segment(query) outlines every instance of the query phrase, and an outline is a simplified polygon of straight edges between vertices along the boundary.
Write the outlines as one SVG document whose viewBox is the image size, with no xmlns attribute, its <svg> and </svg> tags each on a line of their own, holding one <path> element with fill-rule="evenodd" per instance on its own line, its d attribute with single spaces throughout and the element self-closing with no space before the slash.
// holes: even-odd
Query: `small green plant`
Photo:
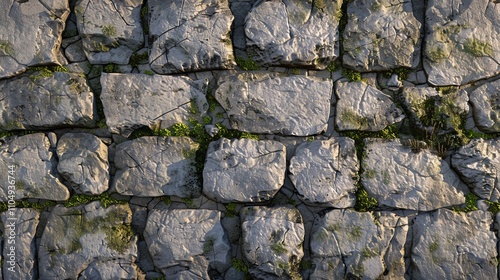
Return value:
<svg viewBox="0 0 500 280">
<path fill-rule="evenodd" d="M 102 33 L 107 36 L 110 37 L 112 37 L 116 35 L 116 28 L 112 25 L 103 25 L 102 28 Z"/>
<path fill-rule="evenodd" d="M 239 259 L 233 258 L 232 259 L 232 266 L 237 270 L 244 273 L 249 273 L 248 268 L 248 267 L 244 262 L 244 261 Z"/>
<path fill-rule="evenodd" d="M 154 75 L 154 72 L 150 70 L 146 70 L 145 69 L 144 74 L 148 75 L 152 75 L 150 76 Z"/>
<path fill-rule="evenodd" d="M 110 48 L 103 43 L 101 42 L 94 41 L 93 44 L 94 51 L 103 52 L 109 52 L 110 50 Z"/>
<path fill-rule="evenodd" d="M 489 206 L 488 211 L 489 211 L 494 215 L 498 214 L 500 211 L 500 203 L 496 202 L 492 202 L 487 200 L 485 201 Z"/>
<path fill-rule="evenodd" d="M 204 241 L 203 246 L 203 254 L 205 255 L 209 254 L 209 253 L 214 251 L 214 247 L 216 239 L 215 237 L 209 237 Z"/>
<path fill-rule="evenodd" d="M 360 73 L 356 71 L 345 68 L 344 68 L 342 72 L 344 77 L 345 77 L 351 82 L 357 81 L 361 81 L 361 73 Z"/>
<path fill-rule="evenodd" d="M 297 75 L 301 74 L 300 73 L 300 70 L 298 68 L 294 68 L 292 71 L 292 74 Z"/>
<path fill-rule="evenodd" d="M 326 68 L 326 70 L 330 72 L 334 72 L 340 69 L 341 68 L 341 64 L 339 60 L 335 60 L 331 62 L 330 62 Z"/>
<path fill-rule="evenodd" d="M 465 204 L 459 207 L 455 206 L 451 209 L 457 212 L 468 212 L 476 210 L 478 210 L 478 208 L 476 206 L 477 202 L 479 199 L 479 197 L 472 193 L 470 193 L 465 196 L 466 200 Z"/>
<path fill-rule="evenodd" d="M 44 211 L 42 210 L 50 208 L 56 205 L 56 202 L 52 201 L 45 201 L 44 203 L 36 202 L 30 202 L 26 200 L 22 200 L 20 201 L 16 201 L 16 204 L 15 204 L 17 208 L 32 208 L 39 211 Z"/>
<path fill-rule="evenodd" d="M 314 5 L 313 3 L 314 8 L 318 9 L 322 9 L 326 8 L 326 5 L 325 0 L 314 0 Z"/>
<path fill-rule="evenodd" d="M 225 204 L 226 210 L 226 217 L 227 217 L 231 218 L 236 216 L 238 214 L 236 210 L 237 203 L 230 203 L 226 205 Z"/>
<path fill-rule="evenodd" d="M 111 205 L 118 204 L 123 204 L 127 203 L 127 201 L 119 200 L 112 198 L 110 194 L 106 192 L 102 193 L 102 194 L 95 196 L 86 195 L 82 194 L 76 194 L 70 197 L 70 199 L 65 202 L 65 207 L 74 207 L 83 204 L 87 204 L 93 201 L 99 200 L 102 205 L 105 209 Z"/>
<path fill-rule="evenodd" d="M 67 68 L 63 66 L 44 66 L 40 67 L 28 67 L 27 72 L 32 74 L 28 77 L 34 82 L 38 81 L 39 79 L 48 78 L 53 76 L 55 72 L 68 72 Z"/>
<path fill-rule="evenodd" d="M 182 200 L 187 207 L 190 208 L 195 208 L 196 206 L 192 198 L 183 198 Z"/>
<path fill-rule="evenodd" d="M 279 242 L 272 244 L 270 247 L 272 251 L 276 254 L 280 255 L 282 254 L 286 254 L 288 251 L 283 243 Z"/>
<path fill-rule="evenodd" d="M 148 52 L 144 52 L 140 54 L 139 54 L 136 52 L 134 52 L 131 56 L 129 60 L 129 64 L 133 67 L 136 67 L 140 64 L 147 63 L 149 57 Z"/>
<path fill-rule="evenodd" d="M 235 60 L 238 66 L 244 70 L 248 70 L 246 71 L 253 70 L 259 70 L 260 68 L 252 59 L 250 56 L 248 59 L 245 59 L 241 57 L 236 57 Z"/>
<path fill-rule="evenodd" d="M 104 228 L 104 232 L 106 235 L 106 239 L 108 242 L 108 246 L 116 251 L 122 255 L 130 246 L 130 242 L 134 235 L 134 233 L 130 225 L 121 224 L 117 226 L 108 227 Z"/>
<path fill-rule="evenodd" d="M 172 202 L 171 198 L 170 196 L 166 196 L 162 198 L 162 199 L 166 206 L 170 206 Z"/>
<path fill-rule="evenodd" d="M 397 74 L 398 76 L 398 80 L 406 80 L 410 71 L 410 69 L 402 67 L 400 68 L 398 68 L 385 72 L 385 76 L 386 78 L 390 78 L 393 74 Z"/>
<path fill-rule="evenodd" d="M 445 95 L 457 92 L 459 88 L 458 86 L 443 86 L 439 87 L 436 87 L 436 89 L 440 92 Z"/>
<path fill-rule="evenodd" d="M 491 56 L 493 55 L 493 49 L 491 45 L 489 43 L 475 39 L 471 38 L 470 38 L 465 41 L 464 46 L 464 51 L 476 57 Z"/>
<path fill-rule="evenodd" d="M 108 64 L 104 66 L 103 71 L 103 72 L 108 73 L 120 73 L 120 67 L 118 65 L 114 64 Z"/>
<path fill-rule="evenodd" d="M 143 31 L 144 35 L 150 34 L 149 33 L 149 22 L 148 15 L 149 11 L 148 10 L 148 6 L 145 4 L 144 3 L 140 11 L 140 18 L 141 24 Z"/>
<path fill-rule="evenodd" d="M 362 230 L 360 226 L 357 226 L 353 227 L 349 234 L 354 240 L 359 240 L 362 236 Z"/>
<path fill-rule="evenodd" d="M 378 207 L 378 201 L 374 198 L 369 196 L 369 195 L 365 189 L 360 185 L 362 184 L 358 184 L 358 189 L 356 193 L 356 201 L 355 210 L 361 212 L 366 212 L 377 207 Z"/>
</svg>

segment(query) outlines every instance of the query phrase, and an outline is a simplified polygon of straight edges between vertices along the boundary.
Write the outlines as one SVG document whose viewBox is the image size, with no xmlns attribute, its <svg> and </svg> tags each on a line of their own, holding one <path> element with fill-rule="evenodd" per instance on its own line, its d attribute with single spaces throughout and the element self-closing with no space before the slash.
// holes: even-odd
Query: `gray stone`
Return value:
<svg viewBox="0 0 500 280">
<path fill-rule="evenodd" d="M 29 66 L 45 64 L 64 64 L 64 59 L 59 51 L 66 19 L 70 12 L 67 0 L 37 1 L 26 1 L 0 0 L 0 18 L 2 22 L 0 29 L 0 78 L 9 77 L 21 72 Z"/>
<path fill-rule="evenodd" d="M 484 84 L 470 93 L 470 101 L 472 105 L 474 118 L 477 127 L 485 132 L 492 132 L 490 133 L 500 132 L 500 80 L 496 80 L 496 81 Z"/>
<path fill-rule="evenodd" d="M 50 151 L 50 143 L 47 137 L 42 133 L 33 134 L 5 139 L 0 147 L 0 201 L 6 201 L 12 199 L 18 200 L 26 198 L 36 198 L 57 201 L 63 201 L 69 199 L 69 192 L 66 186 L 61 183 L 56 172 L 57 161 L 54 153 Z M 14 185 L 16 188 L 8 187 Z"/>
<path fill-rule="evenodd" d="M 321 141 L 304 142 L 297 147 L 295 153 L 290 162 L 289 171 L 289 176 L 299 194 L 299 198 L 307 204 L 318 206 L 325 206 L 339 208 L 344 208 L 353 207 L 356 201 L 355 194 L 357 188 L 356 184 L 358 179 L 359 164 L 357 158 L 354 140 L 346 137 L 339 137 Z"/>
<path fill-rule="evenodd" d="M 84 51 L 83 49 L 83 45 L 81 40 L 79 40 L 75 42 L 66 47 L 65 51 L 65 55 L 69 62 L 81 62 L 86 60 L 86 56 Z"/>
<path fill-rule="evenodd" d="M 408 231 L 408 218 L 389 212 L 372 213 L 368 212 L 364 213 L 347 209 L 343 210 L 331 210 L 323 215 L 317 216 L 311 232 L 311 251 L 312 261 L 315 266 L 310 279 L 404 279 L 405 268 L 404 247 Z"/>
<path fill-rule="evenodd" d="M 230 29 L 233 19 L 227 0 L 218 1 L 210 0 L 177 0 L 166 2 L 162 0 L 150 0 L 148 3 L 150 15 L 149 31 L 152 42 L 149 61 L 152 68 L 155 72 L 165 74 L 216 69 L 232 69 L 235 65 L 230 34 Z"/>
<path fill-rule="evenodd" d="M 66 208 L 58 205 L 51 212 L 40 242 L 38 258 L 39 264 L 40 279 L 76 279 L 80 273 L 89 278 L 96 273 L 103 275 L 124 275 L 125 279 L 130 279 L 135 268 L 134 264 L 137 256 L 137 237 L 133 232 L 130 226 L 132 215 L 129 205 L 112 205 L 106 208 L 102 207 L 98 201 L 88 204 L 70 208 Z"/>
<path fill-rule="evenodd" d="M 235 139 L 231 140 L 222 137 L 220 140 L 210 143 L 203 172 L 203 192 L 206 196 L 222 203 L 235 202 L 264 202 L 270 200 L 282 186 L 284 181 L 286 166 L 286 149 L 284 145 L 278 142 L 270 140 Z"/>
<path fill-rule="evenodd" d="M 36 230 L 39 220 L 39 214 L 35 209 L 25 208 L 10 208 L 1 215 L 3 226 L 3 230 L 5 240 L 3 248 L 3 279 L 38 279 L 38 267 L 36 259 L 36 247 L 35 236 Z"/>
<path fill-rule="evenodd" d="M 286 135 L 304 136 L 318 134 L 327 129 L 333 85 L 331 80 L 294 75 L 289 76 L 278 74 L 247 72 L 231 75 L 225 75 L 219 78 L 215 97 L 225 110 L 230 120 L 233 129 L 257 133 L 278 133 Z"/>
<path fill-rule="evenodd" d="M 201 83 L 196 83 L 187 77 L 177 76 L 167 76 L 136 74 L 111 74 L 103 73 L 101 77 L 102 91 L 101 96 L 107 125 L 111 132 L 121 134 L 127 138 L 134 129 L 147 126 L 154 130 L 158 128 L 167 128 L 177 123 L 186 123 L 192 118 L 197 118 L 207 112 L 208 106 Z"/>
<path fill-rule="evenodd" d="M 175 210 L 152 210 L 149 215 L 144 235 L 146 241 L 155 266 L 171 279 L 210 279 L 208 274 L 210 269 L 222 273 L 230 267 L 230 245 L 225 232 L 220 221 L 220 212 L 211 210 L 197 210 L 177 209 Z"/>
<path fill-rule="evenodd" d="M 213 137 L 219 133 L 219 128 L 218 130 L 217 126 L 213 125 L 205 125 L 205 130 L 207 133 L 208 134 L 212 137 Z"/>
<path fill-rule="evenodd" d="M 336 82 L 336 93 L 338 97 L 336 105 L 336 111 L 335 122 L 337 129 L 341 131 L 349 130 L 380 131 L 387 126 L 400 121 L 404 118 L 402 111 L 396 106 L 390 96 L 363 82 L 349 82 L 342 80 Z"/>
<path fill-rule="evenodd" d="M 494 76 L 500 72 L 500 12 L 495 1 L 443 0 L 431 0 L 427 3 L 426 20 L 426 36 L 424 48 L 424 68 L 427 73 L 429 83 L 439 86 L 466 84 L 481 79 Z"/>
<path fill-rule="evenodd" d="M 420 34 L 422 25 L 415 17 L 411 1 L 371 0 L 362 0 L 348 2 L 347 9 L 348 21 L 343 34 L 343 46 L 344 50 L 343 63 L 348 66 L 360 71 L 380 71 L 393 69 L 401 67 L 408 67 L 412 68 L 418 65 L 420 60 L 421 38 Z"/>
<path fill-rule="evenodd" d="M 298 265 L 304 255 L 303 246 L 305 230 L 300 213 L 296 208 L 288 207 L 276 207 L 272 208 L 257 206 L 253 207 L 245 207 L 239 212 L 242 220 L 242 252 L 244 257 L 249 265 L 249 273 L 256 279 L 302 279 L 297 271 Z"/>
<path fill-rule="evenodd" d="M 104 262 L 94 262 L 90 263 L 88 267 L 83 271 L 79 275 L 78 280 L 97 279 L 110 279 L 131 280 L 142 279 L 139 277 L 138 268 L 135 263 L 131 263 L 111 262 L 106 261 Z"/>
<path fill-rule="evenodd" d="M 104 64 L 108 63 L 121 64 L 128 64 L 130 57 L 134 51 L 138 50 L 142 47 L 144 40 L 143 32 L 140 21 L 141 0 L 115 1 L 101 1 L 79 0 L 74 9 L 79 33 L 82 38 L 83 48 L 87 57 L 91 64 Z"/>
<path fill-rule="evenodd" d="M 156 196 L 173 195 L 184 198 L 200 196 L 201 190 L 201 186 L 197 176 L 194 158 L 199 145 L 187 137 L 152 137 L 143 137 L 122 143 L 117 146 L 114 162 L 117 169 L 112 186 L 120 195 L 147 197 L 148 196 Z"/>
<path fill-rule="evenodd" d="M 258 63 L 267 66 L 273 65 L 302 66 L 320 69 L 325 69 L 339 54 L 339 35 L 338 28 L 341 15 L 342 0 L 327 1 L 309 1 L 278 0 L 274 1 L 257 1 L 247 16 L 245 22 L 245 32 L 247 49 L 252 59 Z"/>
<path fill-rule="evenodd" d="M 498 239 L 490 228 L 493 223 L 491 214 L 480 210 L 467 213 L 459 213 L 445 209 L 440 209 L 436 211 L 418 215 L 413 226 L 413 237 L 411 258 L 412 266 L 412 279 L 497 279 L 497 254 L 496 247 Z"/>
<path fill-rule="evenodd" d="M 469 186 L 473 192 L 481 198 L 496 202 L 500 202 L 500 138 L 490 140 L 474 139 L 466 145 L 458 149 L 452 156 L 452 166 Z"/>
<path fill-rule="evenodd" d="M 361 177 L 361 182 L 369 194 L 378 200 L 379 205 L 411 210 L 428 211 L 444 207 L 465 203 L 465 194 L 469 192 L 466 187 L 461 184 L 459 178 L 450 168 L 447 162 L 427 149 L 423 149 L 417 153 L 413 152 L 411 147 L 402 145 L 398 139 L 394 140 L 365 139 L 365 155 L 363 159 L 364 171 Z"/>
<path fill-rule="evenodd" d="M 62 72 L 51 72 L 48 70 L 41 70 L 27 75 L 23 75 L 17 78 L 0 80 L 0 125 L 0 129 L 7 130 L 32 129 L 47 129 L 72 126 L 95 127 L 94 96 L 87 84 L 84 75 Z"/>
<path fill-rule="evenodd" d="M 57 147 L 57 153 L 59 160 L 57 168 L 62 177 L 68 181 L 73 189 L 77 193 L 91 195 L 97 195 L 102 193 L 108 189 L 109 177 L 108 148 L 101 140 L 92 134 L 82 133 L 67 133 L 62 136 L 59 141 Z"/>
</svg>

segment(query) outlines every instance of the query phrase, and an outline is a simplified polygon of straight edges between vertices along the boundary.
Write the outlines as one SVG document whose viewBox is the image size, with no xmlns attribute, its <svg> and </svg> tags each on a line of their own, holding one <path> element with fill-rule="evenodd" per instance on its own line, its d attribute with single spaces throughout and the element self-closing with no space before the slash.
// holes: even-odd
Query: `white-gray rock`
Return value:
<svg viewBox="0 0 500 280">
<path fill-rule="evenodd" d="M 412 265 L 412 279 L 497 279 L 497 252 L 496 248 L 498 239 L 490 228 L 493 223 L 491 213 L 478 210 L 467 213 L 459 213 L 445 209 L 440 209 L 434 212 L 424 213 L 417 216 L 413 226 L 413 237 L 411 257 Z"/>
<path fill-rule="evenodd" d="M 149 31 L 152 42 L 149 60 L 151 68 L 158 73 L 165 74 L 198 71 L 216 69 L 232 69 L 235 65 L 230 34 L 230 29 L 233 19 L 227 0 L 216 1 L 212 0 L 175 0 L 171 1 L 151 0 L 148 3 L 150 15 Z"/>
<path fill-rule="evenodd" d="M 264 202 L 272 199 L 275 194 L 283 186 L 286 167 L 286 149 L 284 145 L 278 142 L 270 140 L 235 139 L 231 140 L 222 137 L 221 139 L 210 143 L 203 172 L 203 193 L 210 198 L 223 203 L 234 202 Z"/>
<path fill-rule="evenodd" d="M 29 75 L 24 75 L 11 79 L 0 80 L 0 109 L 0 129 L 7 130 L 32 129 L 50 129 L 65 126 L 94 127 L 96 115 L 94 111 L 94 96 L 87 84 L 84 75 L 62 72 L 53 72 L 46 69 L 34 72 Z"/>
<path fill-rule="evenodd" d="M 10 208 L 1 215 L 3 226 L 4 241 L 3 250 L 3 279 L 38 279 L 38 267 L 36 257 L 36 246 L 35 235 L 39 220 L 39 214 L 35 209 L 25 208 Z"/>
<path fill-rule="evenodd" d="M 469 192 L 466 187 L 461 184 L 459 178 L 450 168 L 447 162 L 427 149 L 422 149 L 419 153 L 412 152 L 412 148 L 401 144 L 399 140 L 365 139 L 365 152 L 363 160 L 364 171 L 361 177 L 361 181 L 367 192 L 372 196 L 377 199 L 380 205 L 404 209 L 427 211 L 454 205 L 459 205 L 465 202 L 465 194 Z"/>
<path fill-rule="evenodd" d="M 348 82 L 344 80 L 340 80 L 336 82 L 336 87 L 335 91 L 338 97 L 336 105 L 335 118 L 335 124 L 339 131 L 349 130 L 379 131 L 383 129 L 387 126 L 400 121 L 404 118 L 402 111 L 396 106 L 390 96 L 367 84 L 361 81 L 357 82 Z"/>
<path fill-rule="evenodd" d="M 37 133 L 18 137 L 9 138 L 1 141 L 0 150 L 0 201 L 6 201 L 13 199 L 18 200 L 26 198 L 36 198 L 57 201 L 63 201 L 69 199 L 69 192 L 67 187 L 60 182 L 56 170 L 57 162 L 55 154 L 50 151 L 50 143 L 47 137 L 42 133 Z M 9 187 L 14 186 L 15 188 Z"/>
<path fill-rule="evenodd" d="M 500 132 L 500 80 L 496 80 L 496 81 L 484 84 L 476 89 L 470 93 L 470 101 L 472 105 L 475 123 L 478 128 L 486 132 Z"/>
<path fill-rule="evenodd" d="M 427 3 L 426 20 L 426 36 L 424 48 L 424 68 L 428 76 L 428 82 L 436 86 L 459 85 L 500 74 L 500 11 L 495 1 L 445 0 L 431 0 Z"/>
<path fill-rule="evenodd" d="M 230 120 L 233 129 L 257 133 L 279 133 L 287 135 L 304 136 L 318 134 L 326 129 L 329 117 L 333 85 L 331 80 L 318 78 L 293 75 L 289 76 L 271 73 L 263 73 L 247 72 L 243 73 L 226 75 L 219 78 L 215 97 L 225 110 Z"/>
<path fill-rule="evenodd" d="M 142 47 L 144 39 L 143 31 L 140 22 L 141 0 L 113 1 L 102 1 L 78 0 L 74 9 L 79 33 L 82 38 L 83 48 L 88 59 L 93 64 L 104 64 L 108 63 L 121 64 L 128 64 L 130 57 L 134 51 L 138 50 Z"/>
<path fill-rule="evenodd" d="M 107 146 L 98 138 L 92 134 L 84 133 L 66 133 L 59 139 L 57 147 L 57 153 L 59 160 L 57 168 L 60 175 L 68 181 L 73 189 L 77 193 L 91 195 L 97 195 L 102 193 L 108 189 L 109 185 L 109 173 L 108 150 Z"/>
<path fill-rule="evenodd" d="M 209 270 L 216 270 L 219 274 L 230 268 L 230 243 L 220 221 L 220 211 L 202 209 L 198 210 L 180 209 L 175 210 L 152 210 L 149 214 L 146 228 L 144 232 L 144 237 L 147 243 L 150 254 L 156 267 L 161 270 L 164 275 L 168 275 L 169 279 L 210 279 L 209 274 Z"/>
<path fill-rule="evenodd" d="M 78 280 L 107 279 L 133 280 L 144 279 L 140 273 L 138 273 L 139 269 L 135 263 L 109 262 L 108 261 L 98 262 L 97 261 L 89 264 L 89 265 L 84 271 L 79 274 Z"/>
<path fill-rule="evenodd" d="M 359 164 L 357 158 L 354 140 L 346 137 L 338 137 L 320 141 L 305 142 L 299 145 L 295 151 L 295 155 L 290 159 L 289 176 L 291 180 L 298 192 L 299 198 L 307 204 L 318 206 L 325 206 L 339 208 L 344 208 L 353 207 L 356 201 L 355 194 L 357 188 L 356 184 L 358 179 Z"/>
<path fill-rule="evenodd" d="M 420 62 L 421 36 L 420 34 L 422 25 L 415 17 L 411 1 L 373 0 L 360 0 L 358 1 L 350 1 L 347 5 L 348 22 L 343 33 L 343 46 L 344 50 L 343 63 L 348 66 L 360 71 L 380 71 L 398 68 L 399 67 L 416 67 Z"/>
<path fill-rule="evenodd" d="M 496 202 L 500 202 L 500 138 L 490 140 L 474 139 L 466 145 L 458 149 L 452 156 L 452 166 L 460 175 L 463 180 L 469 185 L 472 191 L 481 198 Z"/>
<path fill-rule="evenodd" d="M 65 22 L 70 12 L 67 0 L 37 1 L 26 1 L 0 0 L 0 18 L 2 23 L 0 26 L 0 78 L 9 77 L 21 72 L 29 66 L 48 64 L 65 64 L 64 59 L 59 51 L 63 32 L 65 26 Z"/>
<path fill-rule="evenodd" d="M 301 66 L 324 69 L 339 55 L 339 35 L 338 28 L 340 18 L 342 14 L 341 10 L 342 0 L 328 1 L 310 1 L 277 0 L 273 1 L 256 1 L 252 9 L 247 16 L 245 22 L 245 32 L 247 48 L 249 54 L 255 62 L 267 66 L 274 65 Z"/>
<path fill-rule="evenodd" d="M 241 209 L 240 213 L 242 221 L 242 252 L 245 259 L 250 264 L 249 269 L 250 274 L 256 279 L 301 279 L 297 269 L 300 262 L 304 254 L 302 245 L 304 241 L 305 230 L 300 213 L 296 208 L 288 207 L 278 207 L 272 208 L 256 206 L 254 207 L 245 207 Z"/>
<path fill-rule="evenodd" d="M 101 96 L 107 125 L 111 132 L 128 137 L 134 129 L 147 126 L 152 129 L 161 128 L 167 128 L 177 123 L 187 123 L 190 118 L 196 118 L 204 114 L 209 107 L 203 91 L 203 85 L 183 76 L 168 76 L 137 74 L 109 74 L 103 73 L 101 77 L 102 91 Z"/>
<path fill-rule="evenodd" d="M 117 146 L 114 161 L 117 170 L 112 184 L 112 188 L 122 195 L 143 197 L 156 196 L 173 195 L 184 198 L 197 197 L 201 194 L 201 184 L 198 180 L 198 177 L 195 165 L 195 155 L 199 145 L 187 137 L 143 137 L 122 143 Z"/>
<path fill-rule="evenodd" d="M 332 210 L 316 218 L 311 234 L 311 249 L 312 261 L 316 265 L 310 279 L 404 279 L 405 268 L 404 247 L 408 231 L 408 218 L 389 212 L 372 213 L 368 212 L 364 213 L 346 209 L 344 210 Z"/>
<path fill-rule="evenodd" d="M 38 255 L 40 279 L 76 279 L 80 273 L 90 273 L 99 267 L 104 276 L 112 272 L 124 274 L 134 268 L 137 255 L 137 237 L 130 226 L 132 215 L 129 205 L 112 205 L 107 208 L 102 207 L 98 201 L 88 204 L 70 208 L 66 208 L 58 205 L 51 212 L 49 217 L 40 242 Z M 122 267 L 117 272 L 118 265 Z M 129 274 L 125 279 L 131 278 Z"/>
</svg>

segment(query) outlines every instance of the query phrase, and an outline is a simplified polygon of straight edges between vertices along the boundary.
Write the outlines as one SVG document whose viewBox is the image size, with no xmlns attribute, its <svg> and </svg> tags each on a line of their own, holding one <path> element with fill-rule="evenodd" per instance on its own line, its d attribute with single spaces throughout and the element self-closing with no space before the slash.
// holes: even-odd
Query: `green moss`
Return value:
<svg viewBox="0 0 500 280">
<path fill-rule="evenodd" d="M 241 57 L 236 57 L 235 60 L 238 66 L 244 70 L 259 70 L 260 68 L 252 59 L 250 56 L 248 59 L 245 59 Z"/>
<path fill-rule="evenodd" d="M 397 74 L 398 76 L 398 80 L 406 80 L 410 71 L 410 69 L 402 67 L 400 68 L 398 68 L 385 72 L 385 76 L 386 78 L 390 78 L 393 74 Z"/>
<path fill-rule="evenodd" d="M 487 42 L 482 41 L 472 38 L 468 38 L 464 43 L 464 47 L 463 51 L 472 55 L 476 57 L 492 56 L 493 54 L 493 49 L 491 45 Z"/>
<path fill-rule="evenodd" d="M 432 48 L 427 51 L 427 57 L 431 60 L 435 62 L 439 61 L 440 60 L 448 58 L 449 55 L 441 48 L 439 47 L 435 47 L 437 48 Z"/>
<path fill-rule="evenodd" d="M 104 65 L 103 72 L 108 73 L 120 73 L 120 67 L 118 65 L 114 64 L 107 64 L 105 67 Z"/>
<path fill-rule="evenodd" d="M 140 18 L 141 24 L 144 34 L 145 35 L 149 34 L 149 22 L 148 13 L 149 13 L 147 4 L 148 3 L 144 2 L 142 8 L 141 6 L 140 14 Z"/>
<path fill-rule="evenodd" d="M 236 210 L 237 204 L 235 203 L 230 203 L 225 205 L 226 209 L 225 215 L 230 218 L 234 217 L 239 214 L 238 213 Z"/>
<path fill-rule="evenodd" d="M 326 5 L 325 0 L 314 0 L 313 7 L 317 9 L 322 9 L 326 8 Z"/>
<path fill-rule="evenodd" d="M 331 72 L 335 72 L 340 69 L 341 69 L 341 62 L 339 60 L 335 60 L 331 62 L 330 62 L 326 68 L 327 71 Z"/>
<path fill-rule="evenodd" d="M 116 28 L 112 25 L 103 25 L 102 28 L 102 33 L 107 36 L 110 37 L 112 37 L 116 35 Z"/>
<path fill-rule="evenodd" d="M 110 48 L 108 46 L 101 42 L 94 41 L 93 44 L 93 46 L 94 50 L 92 51 L 103 52 L 109 52 L 110 50 Z"/>
<path fill-rule="evenodd" d="M 347 78 L 348 80 L 352 82 L 357 81 L 361 81 L 361 73 L 360 73 L 356 71 L 345 68 L 344 68 L 342 72 L 343 76 Z"/>
<path fill-rule="evenodd" d="M 275 243 L 270 246 L 271 249 L 274 253 L 279 255 L 286 254 L 288 251 L 283 243 L 279 242 Z"/>
<path fill-rule="evenodd" d="M 341 114 L 340 118 L 342 122 L 348 123 L 354 126 L 358 129 L 364 129 L 368 127 L 368 119 L 365 117 L 361 116 L 357 114 L 352 110 L 348 109 L 344 109 Z"/>
<path fill-rule="evenodd" d="M 465 204 L 459 207 L 456 206 L 452 207 L 453 210 L 457 212 L 468 212 L 478 210 L 478 209 L 476 206 L 477 202 L 479 199 L 479 197 L 472 193 L 470 193 L 466 195 L 466 200 Z"/>
<path fill-rule="evenodd" d="M 182 200 L 185 205 L 189 208 L 196 208 L 196 204 L 195 206 L 194 202 L 192 198 L 183 198 Z"/>
<path fill-rule="evenodd" d="M 150 76 L 154 75 L 154 72 L 150 70 L 146 70 L 145 69 L 144 74 L 148 75 L 152 75 Z"/>
<path fill-rule="evenodd" d="M 361 212 L 366 212 L 375 208 L 378 207 L 378 201 L 374 198 L 369 196 L 369 195 L 361 184 L 358 184 L 358 188 L 356 194 L 356 201 L 355 210 Z"/>
<path fill-rule="evenodd" d="M 111 197 L 109 193 L 106 192 L 96 196 L 85 195 L 83 194 L 76 194 L 70 197 L 70 199 L 65 202 L 65 206 L 68 207 L 74 207 L 83 204 L 87 204 L 93 201 L 100 201 L 101 205 L 105 208 L 109 207 L 110 205 L 119 204 L 123 204 L 127 203 L 126 201 L 118 200 L 114 198 Z"/>
<path fill-rule="evenodd" d="M 350 237 L 354 240 L 359 240 L 362 236 L 362 230 L 360 226 L 354 226 L 349 233 Z"/>
<path fill-rule="evenodd" d="M 214 251 L 214 246 L 216 238 L 214 237 L 208 237 L 203 243 L 203 253 L 204 255 L 208 255 L 210 253 Z"/>
<path fill-rule="evenodd" d="M 166 196 L 162 198 L 162 200 L 165 204 L 166 206 L 170 206 L 172 202 L 172 201 L 170 197 L 171 196 Z"/>
<path fill-rule="evenodd" d="M 439 247 L 439 245 L 438 241 L 434 241 L 429 245 L 429 249 L 430 253 L 432 253 L 436 252 Z"/>
<path fill-rule="evenodd" d="M 140 54 L 139 54 L 136 52 L 134 52 L 131 56 L 129 60 L 129 64 L 133 67 L 136 67 L 140 64 L 147 63 L 149 57 L 148 52 L 144 52 Z"/>
<path fill-rule="evenodd" d="M 368 247 L 366 247 L 362 249 L 362 256 L 365 258 L 371 258 L 377 256 L 381 255 L 380 254 L 379 250 L 375 248 L 376 249 L 372 249 Z"/>
<path fill-rule="evenodd" d="M 122 224 L 121 225 L 109 227 L 104 229 L 106 235 L 106 239 L 110 248 L 116 251 L 122 255 L 130 246 L 130 242 L 134 235 L 133 231 L 130 225 Z"/>
<path fill-rule="evenodd" d="M 244 261 L 239 259 L 233 258 L 232 259 L 232 266 L 237 270 L 244 273 L 249 273 L 248 267 L 244 262 Z"/>
<path fill-rule="evenodd" d="M 294 68 L 293 70 L 292 68 L 292 74 L 297 75 L 301 74 L 300 73 L 300 70 L 298 68 Z"/>
<path fill-rule="evenodd" d="M 464 130 L 464 136 L 470 139 L 474 139 L 481 138 L 486 140 L 493 139 L 500 137 L 500 133 L 484 133 L 475 131 L 471 129 L 467 130 Z"/>
<path fill-rule="evenodd" d="M 313 268 L 313 265 L 311 260 L 303 259 L 302 259 L 299 265 L 299 270 L 307 270 Z"/>
<path fill-rule="evenodd" d="M 13 55 L 14 49 L 11 43 L 7 41 L 3 40 L 0 40 L 0 55 Z"/>
<path fill-rule="evenodd" d="M 489 206 L 488 211 L 489 211 L 494 215 L 498 214 L 500 211 L 500 203 L 496 202 L 492 202 L 487 200 L 485 201 Z"/>
<path fill-rule="evenodd" d="M 375 170 L 370 169 L 366 169 L 364 173 L 364 174 L 367 178 L 372 179 L 376 177 L 376 173 L 377 174 Z"/>
<path fill-rule="evenodd" d="M 42 203 L 40 202 L 30 202 L 27 200 L 23 200 L 19 201 L 16 201 L 16 207 L 19 208 L 31 208 L 36 210 L 41 211 L 48 209 L 56 205 L 56 202 L 52 201 L 46 201 Z"/>
<path fill-rule="evenodd" d="M 445 95 L 457 92 L 459 88 L 458 86 L 443 86 L 441 87 L 436 87 L 436 91 L 437 90 L 441 93 Z"/>
</svg>

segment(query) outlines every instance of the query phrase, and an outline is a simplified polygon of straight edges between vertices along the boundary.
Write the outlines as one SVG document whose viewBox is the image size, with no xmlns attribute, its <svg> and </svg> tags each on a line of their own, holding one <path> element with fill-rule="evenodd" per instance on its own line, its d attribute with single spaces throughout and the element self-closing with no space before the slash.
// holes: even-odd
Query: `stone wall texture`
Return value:
<svg viewBox="0 0 500 280">
<path fill-rule="evenodd" d="M 143 280 L 182 279 L 244 280 L 249 279 L 409 279 L 499 279 L 500 181 L 500 0 L 157 0 L 0 0 L 0 279 L 139 279 Z"/>
</svg>

